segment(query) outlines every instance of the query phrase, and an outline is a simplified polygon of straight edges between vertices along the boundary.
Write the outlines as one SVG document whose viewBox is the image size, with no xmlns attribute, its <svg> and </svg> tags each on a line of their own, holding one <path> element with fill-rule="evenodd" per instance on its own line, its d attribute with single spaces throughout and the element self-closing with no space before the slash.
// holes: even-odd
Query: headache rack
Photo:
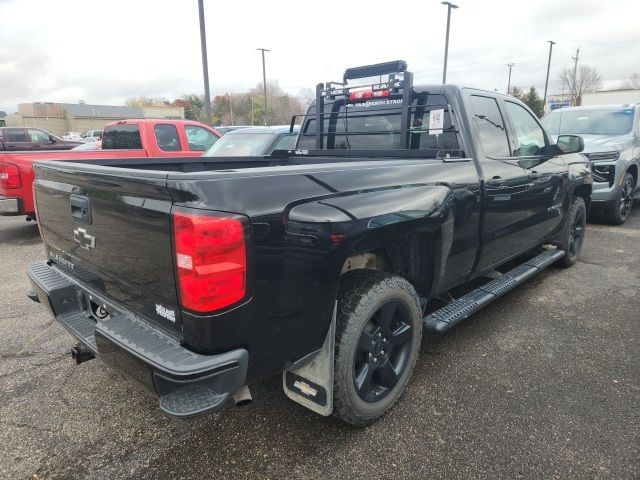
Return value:
<svg viewBox="0 0 640 480">
<path fill-rule="evenodd" d="M 378 64 L 349 68 L 344 73 L 342 82 L 333 82 L 319 83 L 316 87 L 315 112 L 303 116 L 301 136 L 315 136 L 315 150 L 303 152 L 312 155 L 327 155 L 358 156 L 364 153 L 384 156 L 393 155 L 426 156 L 440 158 L 464 158 L 464 152 L 459 149 L 433 149 L 417 151 L 411 147 L 412 134 L 421 134 L 428 133 L 428 125 L 411 125 L 414 111 L 422 119 L 425 113 L 428 119 L 431 111 L 440 110 L 449 114 L 451 126 L 441 129 L 442 133 L 458 133 L 450 104 L 430 105 L 422 104 L 414 105 L 413 74 L 407 70 L 406 61 L 398 60 Z M 399 134 L 399 143 L 396 149 L 383 151 L 367 150 L 333 149 L 326 137 L 333 135 L 357 136 L 362 135 L 387 135 Z M 347 119 L 388 114 L 391 111 L 400 113 L 400 129 L 375 131 L 355 131 L 346 129 Z M 375 107 L 364 111 L 349 111 L 348 106 L 355 106 L 364 102 L 374 102 Z M 348 85 L 348 81 L 379 76 L 379 81 L 375 83 Z M 308 118 L 315 119 L 315 133 L 308 133 L 304 131 Z M 336 126 L 338 119 L 345 119 L 345 132 L 336 132 Z M 343 100 L 345 109 L 341 112 L 335 108 L 338 100 Z M 299 116 L 293 116 L 291 123 L 292 128 L 296 121 Z M 326 111 L 327 104 L 332 106 L 331 111 Z M 325 129 L 329 121 L 329 129 Z"/>
</svg>

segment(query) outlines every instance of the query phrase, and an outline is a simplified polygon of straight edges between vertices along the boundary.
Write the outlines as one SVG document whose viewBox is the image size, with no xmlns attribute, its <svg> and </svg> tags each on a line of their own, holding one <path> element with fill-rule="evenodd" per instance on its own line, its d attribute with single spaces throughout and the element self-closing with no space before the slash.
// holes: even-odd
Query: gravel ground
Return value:
<svg viewBox="0 0 640 480">
<path fill-rule="evenodd" d="M 403 399 L 387 416 L 369 428 L 356 429 L 331 418 L 322 418 L 286 399 L 278 376 L 251 387 L 255 402 L 243 409 L 230 406 L 215 414 L 183 422 L 166 417 L 135 384 L 106 369 L 98 360 L 72 367 L 68 353 L 74 342 L 40 305 L 27 300 L 26 264 L 45 255 L 35 226 L 19 218 L 0 217 L 0 473 L 1 479 L 28 478 L 156 479 L 161 478 L 344 478 L 483 478 L 636 479 L 640 477 L 640 356 L 639 352 L 640 208 L 622 228 L 590 224 L 581 259 L 571 270 L 551 268 L 478 313 L 445 336 L 425 339 L 414 377 Z"/>
</svg>

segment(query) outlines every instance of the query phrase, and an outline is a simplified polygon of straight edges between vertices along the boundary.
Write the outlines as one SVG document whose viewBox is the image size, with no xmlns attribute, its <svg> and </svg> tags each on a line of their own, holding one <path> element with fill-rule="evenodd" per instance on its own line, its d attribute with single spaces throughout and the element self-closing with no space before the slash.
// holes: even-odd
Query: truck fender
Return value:
<svg viewBox="0 0 640 480">
<path fill-rule="evenodd" d="M 450 186 L 443 184 L 421 184 L 400 187 L 341 193 L 300 203 L 285 211 L 285 222 L 287 234 L 291 236 L 306 236 L 308 242 L 314 242 L 322 250 L 326 251 L 336 278 L 340 276 L 346 261 L 353 256 L 378 250 L 392 252 L 404 241 L 409 242 L 407 255 L 414 253 L 421 255 L 419 263 L 412 258 L 405 262 L 409 272 L 395 265 L 390 271 L 403 276 L 413 283 L 422 279 L 429 273 L 441 271 L 442 258 L 425 259 L 425 242 L 431 243 L 430 248 L 435 257 L 447 256 L 453 236 L 443 231 L 443 227 L 452 226 L 452 207 L 454 195 Z M 422 264 L 429 263 L 433 272 L 417 271 L 408 264 Z"/>
</svg>

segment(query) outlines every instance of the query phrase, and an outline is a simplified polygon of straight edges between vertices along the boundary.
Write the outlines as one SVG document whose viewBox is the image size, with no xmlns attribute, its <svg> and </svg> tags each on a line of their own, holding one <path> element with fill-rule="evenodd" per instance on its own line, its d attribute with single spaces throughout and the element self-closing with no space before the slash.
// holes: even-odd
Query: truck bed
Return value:
<svg viewBox="0 0 640 480">
<path fill-rule="evenodd" d="M 389 160 L 405 161 L 413 159 L 430 160 L 440 163 L 444 160 L 448 162 L 471 162 L 472 158 L 466 158 L 462 151 L 456 151 L 456 157 L 445 159 L 443 152 L 436 150 L 420 150 L 368 151 L 364 152 L 356 150 L 315 151 L 311 150 L 302 154 L 298 151 L 278 152 L 272 155 L 239 157 L 240 156 L 224 157 L 150 157 L 116 158 L 93 158 L 84 160 L 78 159 L 81 163 L 70 161 L 65 162 L 71 170 L 85 166 L 97 166 L 112 167 L 120 169 L 145 170 L 157 172 L 176 172 L 187 173 L 213 171 L 245 169 L 265 167 L 343 163 L 347 162 L 360 164 L 366 162 Z M 63 163 L 59 163 L 58 167 L 63 167 Z"/>
</svg>

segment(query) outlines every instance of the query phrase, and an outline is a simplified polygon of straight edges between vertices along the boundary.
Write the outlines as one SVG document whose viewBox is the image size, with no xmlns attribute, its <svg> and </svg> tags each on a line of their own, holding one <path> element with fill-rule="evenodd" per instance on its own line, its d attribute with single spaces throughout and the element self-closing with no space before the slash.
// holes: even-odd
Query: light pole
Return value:
<svg viewBox="0 0 640 480">
<path fill-rule="evenodd" d="M 444 1 L 440 4 L 446 5 L 448 10 L 447 13 L 447 25 L 446 29 L 445 50 L 444 58 L 443 79 L 443 84 L 447 83 L 446 82 L 447 66 L 448 56 L 449 38 L 450 26 L 451 10 L 459 8 L 458 6 L 448 1 Z"/>
<path fill-rule="evenodd" d="M 257 48 L 256 50 L 261 51 L 262 55 L 262 62 L 263 78 L 264 100 L 264 121 L 265 127 L 267 124 L 267 87 L 266 80 L 265 57 L 265 52 L 271 51 L 269 49 Z"/>
<path fill-rule="evenodd" d="M 550 43 L 549 50 L 548 64 L 546 76 L 544 93 L 543 100 L 543 109 L 546 105 L 546 101 L 548 88 L 548 84 L 550 69 L 550 65 L 552 53 L 552 50 L 553 46 L 556 42 L 552 41 L 548 41 L 549 45 Z"/>
<path fill-rule="evenodd" d="M 211 124 L 212 121 L 211 106 L 209 84 L 208 63 L 207 56 L 206 37 L 203 0 L 198 0 L 200 31 L 202 60 L 204 83 L 205 105 L 206 124 Z"/>
<path fill-rule="evenodd" d="M 512 68 L 514 65 L 514 63 L 508 63 L 510 64 L 505 64 L 509 67 L 508 84 L 507 89 L 507 93 L 508 95 L 510 90 L 510 86 L 511 78 Z"/>
</svg>

